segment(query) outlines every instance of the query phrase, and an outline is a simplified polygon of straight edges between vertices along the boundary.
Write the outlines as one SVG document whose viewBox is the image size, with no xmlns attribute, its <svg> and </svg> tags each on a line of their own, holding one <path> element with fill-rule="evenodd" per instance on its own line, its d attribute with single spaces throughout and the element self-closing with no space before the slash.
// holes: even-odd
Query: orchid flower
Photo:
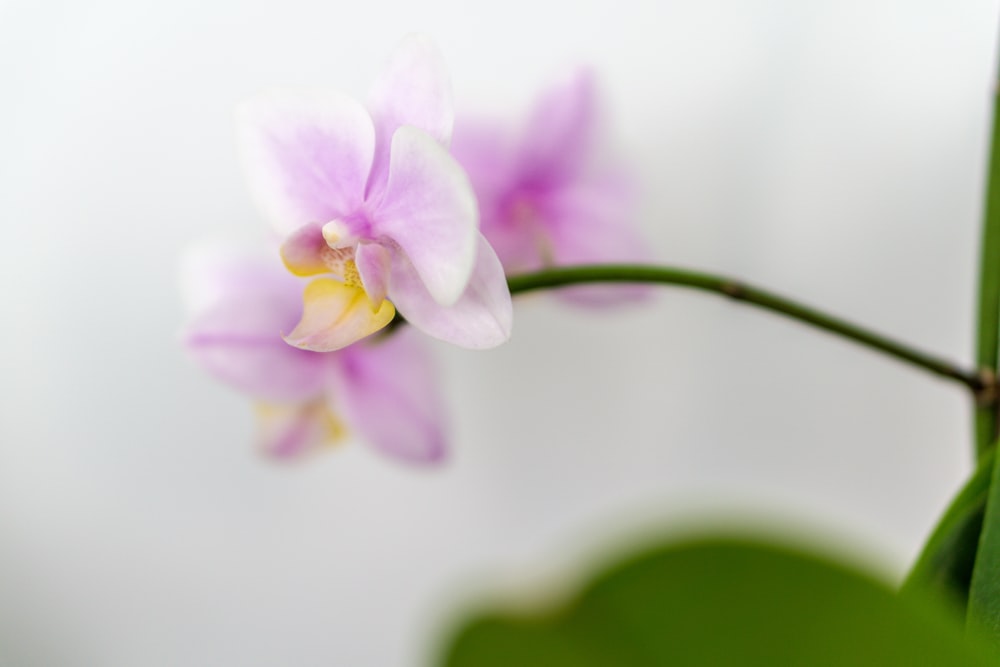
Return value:
<svg viewBox="0 0 1000 667">
<path fill-rule="evenodd" d="M 496 251 L 509 273 L 536 270 L 548 266 L 608 262 L 631 262 L 647 260 L 642 239 L 630 222 L 631 187 L 627 176 L 608 156 L 599 116 L 594 76 L 589 71 L 579 70 L 543 93 L 523 126 L 513 131 L 494 122 L 469 120 L 458 123 L 451 151 L 468 173 L 479 200 L 482 231 Z M 573 288 L 574 293 L 595 293 L 593 288 Z"/>
<path fill-rule="evenodd" d="M 434 337 L 469 348 L 490 348 L 509 339 L 513 307 L 501 263 L 479 230 L 478 204 L 466 174 L 447 151 L 454 119 L 449 84 L 440 56 L 425 37 L 410 36 L 400 46 L 372 90 L 367 109 L 351 98 L 335 92 L 267 95 L 245 103 L 239 114 L 239 135 L 251 187 L 260 205 L 285 240 L 280 252 L 291 273 L 314 278 L 305 288 L 303 315 L 284 340 L 301 349 L 323 352 L 340 349 L 384 327 L 398 311 L 410 324 Z"/>
<path fill-rule="evenodd" d="M 181 278 L 192 315 L 183 340 L 195 360 L 211 374 L 256 400 L 260 445 L 267 454 L 286 460 L 342 440 L 352 432 L 381 452 L 415 464 L 439 461 L 445 453 L 442 404 L 431 362 L 415 331 L 403 329 L 390 336 L 376 337 L 335 352 L 321 353 L 290 347 L 279 334 L 299 319 L 303 280 L 288 273 L 268 254 L 201 249 L 186 256 Z"/>
</svg>

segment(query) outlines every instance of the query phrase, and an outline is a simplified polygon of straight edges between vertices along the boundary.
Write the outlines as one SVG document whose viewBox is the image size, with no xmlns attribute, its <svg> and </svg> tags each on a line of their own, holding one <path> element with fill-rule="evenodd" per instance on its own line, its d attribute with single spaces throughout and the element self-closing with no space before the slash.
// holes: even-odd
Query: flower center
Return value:
<svg viewBox="0 0 1000 667">
<path fill-rule="evenodd" d="M 354 257 L 359 238 L 353 233 L 348 224 L 340 220 L 333 220 L 322 226 L 322 234 L 327 246 L 321 250 L 323 262 L 329 268 L 330 272 L 338 277 L 347 286 L 363 288 L 363 286 Z"/>
</svg>

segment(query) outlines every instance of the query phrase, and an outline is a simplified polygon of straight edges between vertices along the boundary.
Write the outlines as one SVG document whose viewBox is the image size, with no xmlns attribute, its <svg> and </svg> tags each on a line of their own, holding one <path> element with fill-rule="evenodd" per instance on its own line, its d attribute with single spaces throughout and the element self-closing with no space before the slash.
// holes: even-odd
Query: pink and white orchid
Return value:
<svg viewBox="0 0 1000 667">
<path fill-rule="evenodd" d="M 630 221 L 632 206 L 631 185 L 624 171 L 609 156 L 599 117 L 594 75 L 581 69 L 543 93 L 523 126 L 514 131 L 495 123 L 463 119 L 457 124 L 451 151 L 469 174 L 480 205 L 482 231 L 495 249 L 508 273 L 535 270 L 548 266 L 619 261 L 642 261 L 648 259 L 641 237 Z M 573 288 L 575 294 L 613 293 L 603 288 Z M 621 287 L 613 294 L 622 295 Z"/>
<path fill-rule="evenodd" d="M 279 332 L 294 324 L 299 317 L 303 280 L 288 273 L 269 254 L 203 249 L 189 253 L 182 269 L 182 282 L 192 317 L 183 338 L 194 359 L 214 376 L 256 400 L 261 448 L 269 455 L 284 459 L 293 458 L 341 440 L 352 432 L 381 452 L 412 463 L 433 463 L 445 455 L 444 413 L 431 362 L 415 331 L 402 329 L 389 336 L 373 338 L 336 352 L 318 353 L 286 345 Z"/>
<path fill-rule="evenodd" d="M 413 326 L 437 338 L 469 348 L 490 348 L 506 341 L 511 333 L 512 306 L 502 267 L 493 249 L 480 233 L 477 203 L 467 176 L 447 150 L 454 120 L 449 84 L 440 55 L 425 37 L 413 36 L 403 41 L 371 93 L 367 110 L 352 98 L 333 92 L 262 96 L 243 105 L 239 115 L 239 136 L 250 182 L 259 204 L 285 239 L 281 252 L 286 265 L 295 275 L 315 277 L 304 290 L 303 316 L 284 339 L 293 346 L 314 351 L 338 350 L 384 327 L 398 310 Z"/>
</svg>

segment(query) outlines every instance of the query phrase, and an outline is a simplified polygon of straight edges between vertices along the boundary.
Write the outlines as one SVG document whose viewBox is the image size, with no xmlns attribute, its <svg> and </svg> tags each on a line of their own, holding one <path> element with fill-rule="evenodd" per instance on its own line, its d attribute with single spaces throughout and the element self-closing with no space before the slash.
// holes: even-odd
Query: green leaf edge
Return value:
<svg viewBox="0 0 1000 667">
<path fill-rule="evenodd" d="M 931 596 L 915 594 L 900 596 L 885 583 L 868 574 L 820 555 L 785 546 L 741 537 L 706 538 L 662 544 L 631 555 L 592 576 L 578 593 L 562 600 L 527 612 L 523 606 L 473 615 L 449 635 L 438 654 L 440 664 L 449 667 L 461 667 L 470 663 L 451 662 L 455 647 L 472 633 L 506 633 L 516 627 L 519 642 L 542 647 L 553 655 L 553 660 L 534 664 L 573 665 L 577 667 L 597 667 L 635 665 L 650 665 L 649 657 L 640 645 L 623 646 L 620 641 L 615 647 L 615 656 L 608 655 L 607 646 L 587 641 L 588 637 L 580 631 L 580 623 L 563 623 L 583 608 L 591 627 L 602 620 L 600 613 L 584 609 L 588 600 L 631 569 L 664 556 L 671 551 L 722 548 L 751 549 L 762 555 L 796 559 L 827 569 L 836 576 L 851 578 L 875 594 L 897 599 L 902 612 L 944 630 L 950 625 L 957 640 L 961 635 L 961 620 L 952 607 Z M 955 664 L 998 665 L 997 656 L 980 637 L 972 635 L 964 642 L 955 642 Z M 975 503 L 975 493 L 960 493 L 953 506 L 957 509 Z M 619 650 L 634 654 L 623 663 Z"/>
<path fill-rule="evenodd" d="M 996 455 L 996 448 L 990 448 L 983 456 L 966 482 L 953 499 L 938 522 L 900 589 L 901 595 L 930 594 L 951 604 L 964 614 L 968 604 L 974 563 L 978 548 Z"/>
</svg>

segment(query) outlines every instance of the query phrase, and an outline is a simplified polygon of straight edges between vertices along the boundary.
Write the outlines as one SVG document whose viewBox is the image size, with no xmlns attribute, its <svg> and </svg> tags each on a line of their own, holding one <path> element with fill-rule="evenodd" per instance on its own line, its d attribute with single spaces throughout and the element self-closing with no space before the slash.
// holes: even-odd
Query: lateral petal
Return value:
<svg viewBox="0 0 1000 667">
<path fill-rule="evenodd" d="M 262 400 L 294 402 L 308 399 L 319 394 L 323 386 L 324 362 L 323 356 L 291 347 L 281 339 L 281 332 L 296 323 L 302 282 L 284 271 L 271 254 L 242 252 L 229 249 L 202 248 L 187 255 L 182 265 L 181 278 L 193 314 L 183 333 L 184 343 L 193 359 L 211 374 L 240 391 Z"/>
<path fill-rule="evenodd" d="M 250 186 L 260 206 L 281 234 L 288 234 L 308 222 L 324 222 L 345 216 L 357 210 L 362 201 L 374 154 L 375 136 L 373 124 L 367 112 L 358 102 L 341 94 L 329 92 L 263 95 L 244 103 L 238 110 L 238 139 Z"/>
<path fill-rule="evenodd" d="M 401 314 L 415 327 L 436 338 L 470 349 L 486 349 L 500 345 L 510 338 L 512 326 L 512 303 L 502 265 L 489 243 L 478 233 L 478 253 L 474 270 L 465 290 L 457 302 L 450 306 L 442 306 L 428 292 L 415 268 L 398 253 L 393 257 L 389 296 Z"/>
<path fill-rule="evenodd" d="M 476 260 L 477 250 L 478 209 L 474 192 L 463 170 L 449 154 L 425 132 L 413 127 L 402 127 L 393 136 L 390 172 L 384 199 L 374 214 L 372 226 L 375 235 L 391 239 L 402 249 L 429 292 L 437 302 L 443 305 L 453 305 L 464 291 Z"/>
<path fill-rule="evenodd" d="M 540 187 L 550 187 L 570 177 L 584 165 L 584 159 L 591 150 L 598 125 L 598 112 L 593 72 L 581 69 L 573 72 L 546 91 L 537 102 L 525 128 L 520 145 L 519 170 L 524 182 Z"/>
<path fill-rule="evenodd" d="M 389 301 L 384 301 L 376 308 L 372 306 L 363 288 L 350 286 L 333 279 L 322 278 L 311 281 L 303 293 L 304 310 L 300 321 L 293 331 L 283 337 L 286 342 L 294 347 L 317 352 L 329 352 L 343 348 L 385 327 L 394 316 L 395 310 Z"/>
<path fill-rule="evenodd" d="M 432 359 L 416 332 L 403 329 L 388 336 L 368 341 L 343 351 L 341 357 L 340 372 L 333 375 L 333 385 L 329 392 L 335 407 L 361 439 L 383 453 L 411 463 L 428 464 L 440 462 L 446 453 L 445 410 Z"/>
</svg>

